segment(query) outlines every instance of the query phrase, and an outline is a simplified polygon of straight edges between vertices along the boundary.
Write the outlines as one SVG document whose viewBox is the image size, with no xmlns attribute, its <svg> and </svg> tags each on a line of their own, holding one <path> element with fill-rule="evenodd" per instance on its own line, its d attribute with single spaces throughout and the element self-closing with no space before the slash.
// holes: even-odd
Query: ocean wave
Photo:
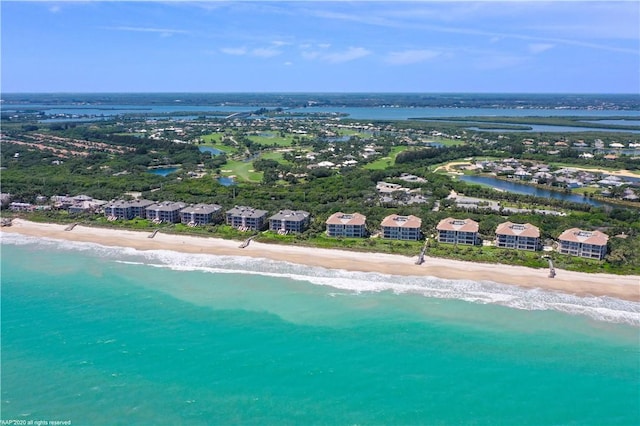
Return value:
<svg viewBox="0 0 640 426">
<path fill-rule="evenodd" d="M 126 264 L 141 265 L 178 271 L 192 271 L 216 274 L 248 274 L 268 276 L 306 282 L 320 286 L 325 286 L 356 294 L 360 293 L 391 292 L 398 294 L 415 294 L 430 298 L 445 299 L 455 299 L 480 304 L 493 304 L 521 310 L 552 310 L 574 315 L 582 315 L 600 321 L 640 326 L 640 303 L 603 296 L 582 297 L 564 293 L 536 288 L 532 289 L 495 283 L 490 281 L 451 280 L 428 276 L 402 276 L 322 268 L 260 258 L 183 253 L 166 250 L 153 250 L 145 251 L 123 247 L 111 247 L 93 243 L 73 242 L 3 233 L 1 243 L 17 245 L 33 244 L 49 249 L 89 252 L 99 257 Z"/>
</svg>

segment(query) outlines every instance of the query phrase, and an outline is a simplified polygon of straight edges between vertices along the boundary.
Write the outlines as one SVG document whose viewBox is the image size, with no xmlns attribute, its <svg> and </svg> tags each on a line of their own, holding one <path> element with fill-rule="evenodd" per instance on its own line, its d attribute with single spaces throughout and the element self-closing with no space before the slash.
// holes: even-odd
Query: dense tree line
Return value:
<svg viewBox="0 0 640 426">
<path fill-rule="evenodd" d="M 398 164 L 412 163 L 419 162 L 422 164 L 436 164 L 466 157 L 478 156 L 484 154 L 481 150 L 473 146 L 458 146 L 456 147 L 431 148 L 411 149 L 404 151 L 397 155 L 395 162 Z"/>
</svg>

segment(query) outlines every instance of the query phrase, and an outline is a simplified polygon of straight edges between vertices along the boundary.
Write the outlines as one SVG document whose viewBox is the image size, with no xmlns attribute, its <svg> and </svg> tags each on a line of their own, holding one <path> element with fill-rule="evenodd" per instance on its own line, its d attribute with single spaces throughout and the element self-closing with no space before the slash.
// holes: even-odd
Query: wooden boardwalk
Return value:
<svg viewBox="0 0 640 426">
<path fill-rule="evenodd" d="M 71 231 L 79 224 L 77 223 L 73 223 L 69 225 L 65 228 L 65 231 Z"/>
<path fill-rule="evenodd" d="M 415 263 L 417 265 L 422 265 L 420 264 L 424 263 L 424 259 L 427 247 L 427 242 L 425 242 L 425 244 L 421 250 L 420 255 L 419 253 L 418 258 Z"/>
<path fill-rule="evenodd" d="M 248 238 L 238 247 L 241 248 L 246 248 L 250 243 L 253 238 L 255 238 L 255 236 L 252 236 Z"/>
<path fill-rule="evenodd" d="M 159 229 L 154 230 L 149 236 L 148 234 L 148 238 L 154 238 L 159 231 Z"/>
</svg>

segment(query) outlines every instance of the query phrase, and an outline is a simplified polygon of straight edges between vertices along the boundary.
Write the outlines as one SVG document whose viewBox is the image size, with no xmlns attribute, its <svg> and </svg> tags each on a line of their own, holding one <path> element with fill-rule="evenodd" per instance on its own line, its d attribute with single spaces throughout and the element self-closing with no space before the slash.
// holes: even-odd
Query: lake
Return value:
<svg viewBox="0 0 640 426">
<path fill-rule="evenodd" d="M 233 178 L 227 177 L 221 176 L 223 177 L 219 177 L 217 180 L 221 185 L 226 186 L 231 186 L 235 185 L 235 181 Z"/>
<path fill-rule="evenodd" d="M 225 153 L 225 152 L 216 148 L 207 146 L 199 146 L 199 151 L 203 153 L 209 153 L 212 155 L 219 155 Z"/>
<path fill-rule="evenodd" d="M 490 176 L 464 175 L 459 176 L 460 180 L 473 184 L 487 185 L 507 192 L 534 196 L 539 197 L 557 199 L 570 202 L 587 204 L 598 207 L 601 207 L 610 204 L 579 195 L 573 194 L 568 194 L 539 188 L 521 183 L 501 180 Z"/>
<path fill-rule="evenodd" d="M 172 173 L 174 173 L 180 168 L 176 167 L 161 167 L 157 168 L 149 169 L 148 172 L 154 174 L 162 176 L 166 176 Z"/>
</svg>

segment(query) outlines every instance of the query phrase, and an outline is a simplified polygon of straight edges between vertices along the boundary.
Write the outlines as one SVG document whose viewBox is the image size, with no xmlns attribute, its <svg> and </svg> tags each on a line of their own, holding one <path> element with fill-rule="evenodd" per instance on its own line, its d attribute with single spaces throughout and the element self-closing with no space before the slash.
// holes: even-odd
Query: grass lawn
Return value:
<svg viewBox="0 0 640 426">
<path fill-rule="evenodd" d="M 273 132 L 262 132 L 262 135 L 254 135 L 248 136 L 249 139 L 256 143 L 267 146 L 272 145 L 276 145 L 281 147 L 285 147 L 292 146 L 293 138 L 293 134 L 286 134 L 282 138 L 279 133 Z"/>
<path fill-rule="evenodd" d="M 253 171 L 253 161 L 245 162 L 241 161 L 229 160 L 222 168 L 221 174 L 224 176 L 235 176 L 237 181 L 244 181 L 248 182 L 257 183 L 261 182 L 263 177 L 263 173 Z"/>
<path fill-rule="evenodd" d="M 390 155 L 380 158 L 372 162 L 365 165 L 364 168 L 371 170 L 383 170 L 395 163 L 395 160 L 398 154 L 408 149 L 408 146 L 396 146 L 391 149 Z"/>
<path fill-rule="evenodd" d="M 453 139 L 438 137 L 436 137 L 429 141 L 440 144 L 441 144 L 446 147 L 465 145 L 466 143 L 465 141 L 458 139 Z"/>
<path fill-rule="evenodd" d="M 222 133 L 210 133 L 212 134 L 203 135 L 200 137 L 207 145 L 216 144 L 221 144 L 222 138 L 225 135 Z"/>
<path fill-rule="evenodd" d="M 587 186 L 588 187 L 584 187 L 576 188 L 572 189 L 572 193 L 576 194 L 580 194 L 584 195 L 589 194 L 594 194 L 599 192 L 602 188 L 589 187 Z"/>
<path fill-rule="evenodd" d="M 266 152 L 261 155 L 260 158 L 263 159 L 268 159 L 277 161 L 282 164 L 290 164 L 292 163 L 288 161 L 283 159 L 283 152 L 279 151 L 269 151 L 271 152 Z"/>
</svg>

